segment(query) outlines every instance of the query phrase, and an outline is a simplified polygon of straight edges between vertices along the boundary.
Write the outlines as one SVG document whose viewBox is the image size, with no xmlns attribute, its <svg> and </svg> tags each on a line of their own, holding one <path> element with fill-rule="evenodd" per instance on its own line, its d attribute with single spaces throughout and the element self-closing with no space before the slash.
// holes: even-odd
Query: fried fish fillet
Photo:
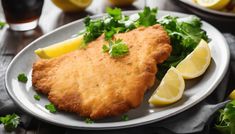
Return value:
<svg viewBox="0 0 235 134">
<path fill-rule="evenodd" d="M 106 117 L 119 115 L 131 109 L 139 106 L 143 99 L 145 91 L 154 84 L 157 69 L 156 65 L 167 59 L 172 49 L 170 45 L 169 37 L 162 27 L 159 24 L 145 28 L 146 27 L 141 27 L 126 33 L 121 33 L 114 36 L 114 39 L 121 39 L 128 45 L 129 51 L 128 55 L 117 58 L 113 58 L 107 53 L 102 53 L 102 47 L 106 42 L 103 35 L 94 41 L 88 44 L 86 49 L 77 50 L 59 57 L 47 60 L 39 60 L 33 64 L 32 80 L 33 86 L 35 86 L 37 91 L 48 94 L 48 98 L 58 109 L 76 113 L 82 116 L 89 117 L 92 119 L 98 119 Z"/>
</svg>

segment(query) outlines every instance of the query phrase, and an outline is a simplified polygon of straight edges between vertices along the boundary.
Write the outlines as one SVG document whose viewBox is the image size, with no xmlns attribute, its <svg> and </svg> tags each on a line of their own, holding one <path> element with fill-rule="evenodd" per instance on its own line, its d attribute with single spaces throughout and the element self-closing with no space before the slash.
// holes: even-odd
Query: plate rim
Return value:
<svg viewBox="0 0 235 134">
<path fill-rule="evenodd" d="M 224 37 L 219 30 L 218 31 L 215 27 L 204 21 L 203 22 L 211 27 L 220 35 L 223 40 L 225 44 L 225 48 L 227 52 L 227 59 L 225 67 L 221 76 L 221 77 L 218 78 L 217 83 L 214 84 L 209 92 L 205 95 L 196 101 L 195 100 L 192 104 L 185 107 L 167 116 L 165 116 L 161 118 L 148 120 L 149 121 L 145 121 L 129 124 L 122 126 L 118 125 L 114 126 L 104 126 L 100 127 L 90 125 L 89 127 L 81 126 L 74 126 L 68 125 L 58 122 L 54 122 L 54 121 L 41 116 L 39 114 L 31 113 L 28 109 L 27 107 L 21 106 L 21 103 L 17 101 L 18 100 L 14 98 L 15 95 L 10 90 L 9 83 L 7 82 L 8 80 L 9 71 L 12 67 L 12 64 L 14 64 L 16 59 L 18 59 L 22 53 L 36 42 L 51 34 L 56 32 L 64 28 L 74 24 L 79 23 L 85 19 L 81 17 L 81 19 L 71 22 L 55 29 L 49 32 L 38 38 L 32 42 L 23 49 L 13 58 L 8 66 L 6 71 L 4 80 L 5 86 L 9 95 L 14 102 L 23 110 L 27 113 L 35 117 L 40 120 L 59 126 L 76 129 L 93 130 L 103 130 L 118 129 L 127 128 L 144 125 L 160 121 L 167 118 L 172 117 L 194 106 L 200 102 L 212 93 L 218 85 L 222 80 L 227 72 L 229 64 L 230 58 L 230 53 L 229 48 L 227 42 Z M 184 13 L 171 11 L 163 10 L 159 10 L 159 12 L 170 14 L 173 13 L 174 15 L 187 16 L 191 14 L 186 14 Z M 123 13 L 132 14 L 136 13 L 142 10 L 132 10 L 128 11 L 123 11 Z M 103 16 L 106 14 L 100 14 L 96 15 L 90 17 L 92 18 L 98 18 Z"/>
<path fill-rule="evenodd" d="M 211 14 L 220 15 L 220 16 L 234 18 L 235 17 L 235 13 L 231 13 L 223 12 L 215 10 L 205 8 L 195 4 L 192 2 L 188 0 L 178 0 L 181 2 L 189 6 L 191 6 L 195 8 Z"/>
</svg>

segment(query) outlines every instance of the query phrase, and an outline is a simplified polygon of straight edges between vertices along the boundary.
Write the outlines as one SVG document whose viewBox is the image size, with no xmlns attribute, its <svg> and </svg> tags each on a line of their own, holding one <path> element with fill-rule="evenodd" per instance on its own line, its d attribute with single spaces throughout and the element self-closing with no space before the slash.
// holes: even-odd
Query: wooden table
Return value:
<svg viewBox="0 0 235 134">
<path fill-rule="evenodd" d="M 37 38 L 49 32 L 58 27 L 68 23 L 84 17 L 88 15 L 93 15 L 103 13 L 105 12 L 105 8 L 110 5 L 107 0 L 93 0 L 93 2 L 85 12 L 79 13 L 67 14 L 62 12 L 61 10 L 54 6 L 50 0 L 45 0 L 42 14 L 39 22 L 39 26 L 35 29 L 30 31 L 24 32 L 16 32 L 11 30 L 6 27 L 0 31 L 0 82 L 3 83 L 4 81 L 3 79 L 5 70 L 12 59 L 20 50 L 26 46 L 31 42 Z M 36 119 L 34 119 L 31 124 L 29 130 L 17 130 L 17 133 L 31 134 L 35 133 L 40 134 L 50 134 L 48 133 L 64 134 L 67 129 L 59 127 L 39 121 Z M 184 9 L 179 7 L 179 3 L 175 2 L 175 0 L 148 0 L 147 5 L 151 7 L 157 7 L 160 9 L 164 10 L 177 11 L 181 12 L 190 13 L 190 11 Z M 144 5 L 144 0 L 138 0 L 131 6 L 123 8 L 123 10 L 134 10 L 143 9 Z M 3 13 L 4 12 L 0 11 L 0 20 L 4 20 Z M 230 28 L 230 26 L 224 26 L 226 27 L 221 29 L 225 31 L 225 30 Z M 230 30 L 225 32 L 235 32 Z"/>
</svg>

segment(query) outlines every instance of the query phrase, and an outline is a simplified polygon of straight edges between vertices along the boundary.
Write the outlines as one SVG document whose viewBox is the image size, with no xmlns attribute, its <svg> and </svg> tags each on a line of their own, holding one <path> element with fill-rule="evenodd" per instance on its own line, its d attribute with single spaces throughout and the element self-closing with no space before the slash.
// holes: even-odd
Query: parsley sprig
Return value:
<svg viewBox="0 0 235 134">
<path fill-rule="evenodd" d="M 35 100 L 39 101 L 41 98 L 41 96 L 37 94 L 35 94 L 34 97 Z"/>
<path fill-rule="evenodd" d="M 45 108 L 51 112 L 52 113 L 56 113 L 56 111 L 57 111 L 55 106 L 51 103 L 50 103 L 46 105 L 45 104 Z"/>
<path fill-rule="evenodd" d="M 121 117 L 122 121 L 128 121 L 129 119 L 128 115 L 122 115 Z"/>
<path fill-rule="evenodd" d="M 20 117 L 16 114 L 15 113 L 11 115 L 9 114 L 4 117 L 0 117 L 0 124 L 3 124 L 6 131 L 10 132 L 14 130 L 19 125 L 20 121 Z"/>
<path fill-rule="evenodd" d="M 93 124 L 94 122 L 92 119 L 88 118 L 86 118 L 85 121 L 85 123 L 89 124 Z"/>
<path fill-rule="evenodd" d="M 26 83 L 28 79 L 26 75 L 24 73 L 20 73 L 17 78 L 18 78 L 18 81 L 25 83 Z"/>
<path fill-rule="evenodd" d="M 107 8 L 106 11 L 108 14 L 105 18 L 101 19 L 91 20 L 90 17 L 86 17 L 85 21 L 83 22 L 85 23 L 84 40 L 85 44 L 86 44 L 94 40 L 104 33 L 106 41 L 107 40 L 111 40 L 114 34 L 126 32 L 136 28 L 140 26 L 148 26 L 156 24 L 156 15 L 157 9 L 150 9 L 149 7 L 145 7 L 143 12 L 140 12 L 139 14 L 139 18 L 135 20 L 131 20 L 128 16 L 122 14 L 121 9 L 117 8 L 111 9 L 112 8 Z"/>
<path fill-rule="evenodd" d="M 139 14 L 139 18 L 137 22 L 139 24 L 137 25 L 148 27 L 146 26 L 151 26 L 157 23 L 156 17 L 157 11 L 157 9 L 156 8 L 150 9 L 149 7 L 145 7 L 143 11 L 144 12 L 137 13 Z"/>
<path fill-rule="evenodd" d="M 235 100 L 234 100 L 230 102 L 225 106 L 225 108 L 220 110 L 219 113 L 220 111 L 220 117 L 219 115 L 218 121 L 216 125 L 216 129 L 220 131 L 223 134 L 234 134 L 235 132 Z"/>
<path fill-rule="evenodd" d="M 120 39 L 119 39 L 115 41 L 109 41 L 109 46 L 105 45 L 103 45 L 102 50 L 103 48 L 103 52 L 107 52 L 111 55 L 110 56 L 115 58 L 116 57 L 120 57 L 125 55 L 128 54 L 129 50 L 128 46 Z"/>
<path fill-rule="evenodd" d="M 5 22 L 1 22 L 0 20 L 0 29 L 4 29 L 2 28 L 7 24 Z"/>
</svg>

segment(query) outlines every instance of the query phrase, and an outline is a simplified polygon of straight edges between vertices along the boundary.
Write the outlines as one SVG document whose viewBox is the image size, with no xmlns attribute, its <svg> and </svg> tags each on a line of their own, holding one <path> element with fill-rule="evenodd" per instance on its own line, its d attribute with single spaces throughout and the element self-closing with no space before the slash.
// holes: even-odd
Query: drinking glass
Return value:
<svg viewBox="0 0 235 134">
<path fill-rule="evenodd" d="M 37 28 L 38 21 L 41 14 L 42 9 L 44 1 L 45 0 L 2 0 L 2 5 L 5 17 L 6 20 L 12 30 L 17 31 L 24 31 L 34 29 L 36 26 Z"/>
</svg>

